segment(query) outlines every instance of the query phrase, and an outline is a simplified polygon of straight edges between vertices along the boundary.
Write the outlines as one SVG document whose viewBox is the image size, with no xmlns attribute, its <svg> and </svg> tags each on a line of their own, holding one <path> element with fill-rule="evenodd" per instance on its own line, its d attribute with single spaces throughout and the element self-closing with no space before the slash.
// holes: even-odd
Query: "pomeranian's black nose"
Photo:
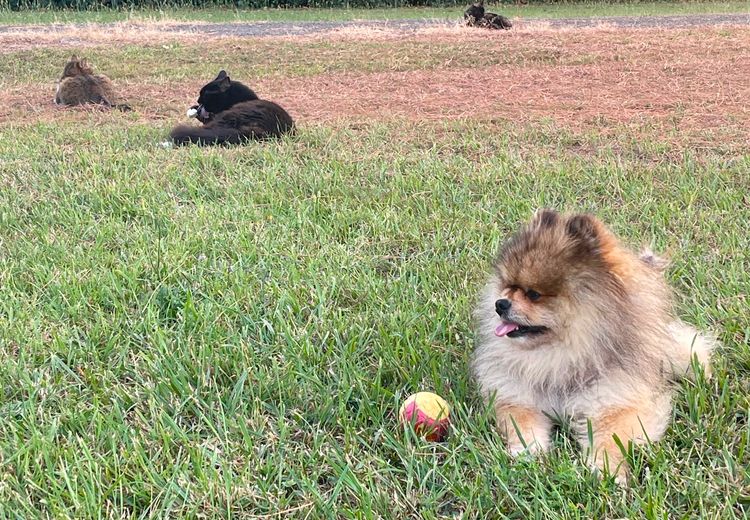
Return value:
<svg viewBox="0 0 750 520">
<path fill-rule="evenodd" d="M 495 306 L 496 312 L 502 316 L 511 306 L 511 301 L 507 299 L 499 299 L 495 302 Z"/>
</svg>

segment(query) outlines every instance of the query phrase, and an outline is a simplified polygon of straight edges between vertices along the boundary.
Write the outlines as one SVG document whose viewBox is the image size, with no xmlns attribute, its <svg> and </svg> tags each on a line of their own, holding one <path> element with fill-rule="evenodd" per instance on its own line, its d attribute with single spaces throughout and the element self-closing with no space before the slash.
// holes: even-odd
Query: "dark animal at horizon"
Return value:
<svg viewBox="0 0 750 520">
<path fill-rule="evenodd" d="M 467 8 L 464 14 L 464 18 L 466 26 L 500 30 L 498 29 L 508 30 L 512 28 L 512 23 L 508 18 L 498 14 L 486 12 L 484 6 L 484 0 L 479 0 Z"/>
</svg>

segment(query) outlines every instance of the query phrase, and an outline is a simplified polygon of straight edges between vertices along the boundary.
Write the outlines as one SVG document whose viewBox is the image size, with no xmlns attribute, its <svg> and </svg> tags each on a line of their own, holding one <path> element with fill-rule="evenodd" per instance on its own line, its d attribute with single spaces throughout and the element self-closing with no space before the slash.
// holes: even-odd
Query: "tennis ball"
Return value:
<svg viewBox="0 0 750 520">
<path fill-rule="evenodd" d="M 450 407 L 444 399 L 436 394 L 429 392 L 420 392 L 410 395 L 400 408 L 399 417 L 402 423 L 412 424 L 416 432 L 423 436 L 426 440 L 434 442 L 443 440 L 447 433 L 450 420 Z"/>
</svg>

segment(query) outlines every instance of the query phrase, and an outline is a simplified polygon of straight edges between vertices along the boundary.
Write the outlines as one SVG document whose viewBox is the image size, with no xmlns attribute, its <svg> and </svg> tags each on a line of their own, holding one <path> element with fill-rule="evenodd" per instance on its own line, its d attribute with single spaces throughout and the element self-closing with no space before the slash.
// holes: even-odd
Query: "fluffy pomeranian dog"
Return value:
<svg viewBox="0 0 750 520">
<path fill-rule="evenodd" d="M 554 421 L 568 420 L 592 467 L 613 474 L 620 483 L 627 480 L 628 470 L 618 443 L 656 441 L 663 435 L 670 417 L 674 378 L 693 374 L 691 361 L 696 357 L 706 375 L 710 374 L 709 360 L 717 341 L 675 318 L 670 292 L 662 274 L 667 263 L 647 250 L 638 255 L 622 245 L 600 221 L 588 214 L 563 215 L 551 210 L 539 210 L 525 227 L 509 238 L 501 248 L 475 312 L 478 345 L 472 361 L 472 371 L 485 398 L 493 402 L 498 428 L 511 455 L 540 453 L 549 449 Z"/>
</svg>

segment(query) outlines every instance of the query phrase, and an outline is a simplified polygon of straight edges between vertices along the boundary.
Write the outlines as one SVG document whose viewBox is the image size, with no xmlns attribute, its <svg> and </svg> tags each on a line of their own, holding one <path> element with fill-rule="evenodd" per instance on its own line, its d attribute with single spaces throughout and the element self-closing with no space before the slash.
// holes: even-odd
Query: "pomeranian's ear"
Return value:
<svg viewBox="0 0 750 520">
<path fill-rule="evenodd" d="M 594 254 L 599 251 L 600 243 L 600 225 L 596 218 L 588 214 L 578 214 L 569 217 L 566 226 L 566 232 L 572 238 L 589 253 Z"/>
<path fill-rule="evenodd" d="M 542 228 L 551 228 L 555 226 L 559 223 L 560 217 L 559 213 L 553 209 L 541 208 L 535 212 L 532 218 L 532 226 Z"/>
</svg>

